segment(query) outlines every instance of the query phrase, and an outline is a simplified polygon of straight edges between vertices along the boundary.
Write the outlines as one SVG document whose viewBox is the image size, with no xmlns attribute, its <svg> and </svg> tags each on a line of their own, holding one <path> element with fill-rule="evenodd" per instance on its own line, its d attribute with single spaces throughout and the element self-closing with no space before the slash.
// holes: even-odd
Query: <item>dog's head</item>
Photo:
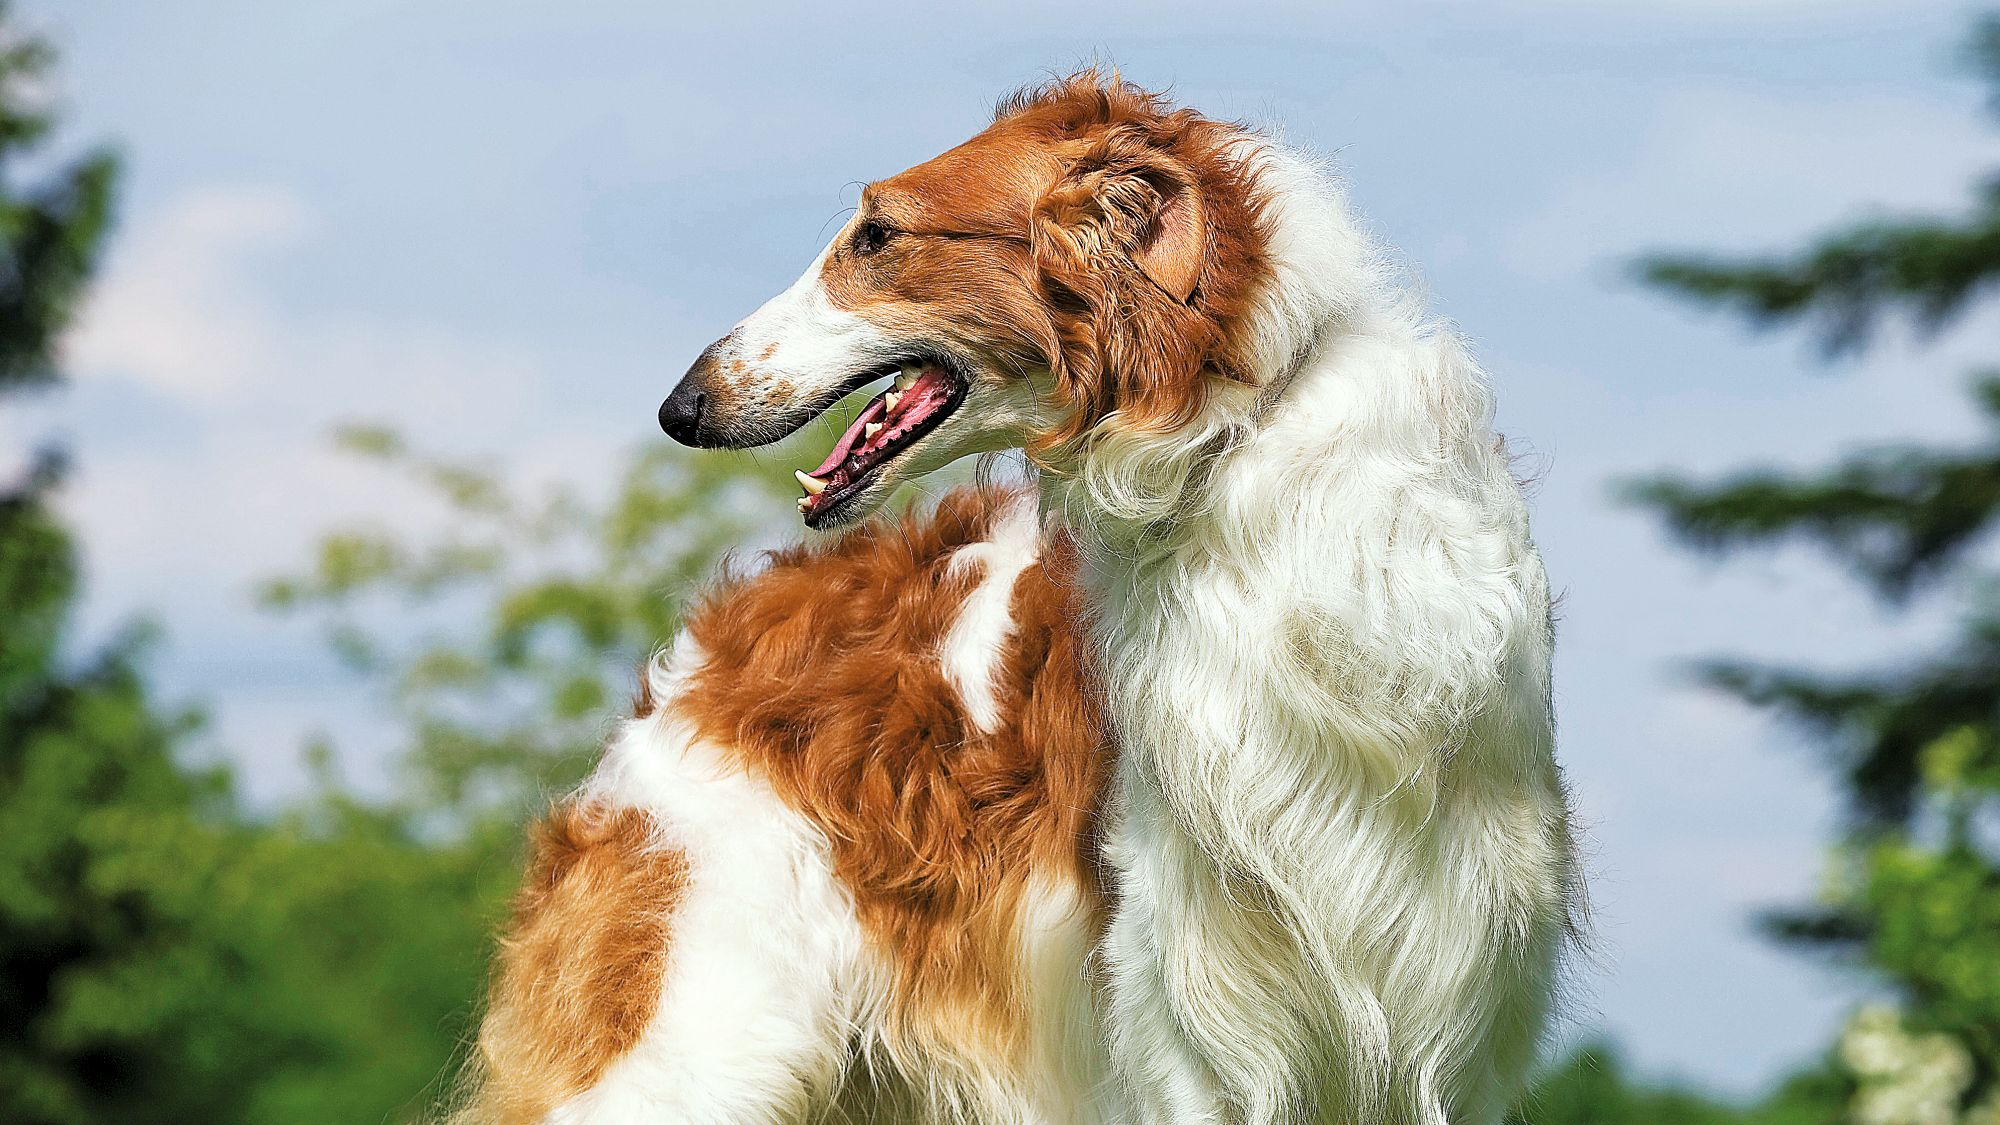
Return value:
<svg viewBox="0 0 2000 1125">
<path fill-rule="evenodd" d="M 1251 162 L 1254 143 L 1240 127 L 1214 122 L 1118 80 L 1086 73 L 1014 96 L 985 131 L 942 155 L 864 189 L 857 212 L 800 279 L 704 351 L 660 408 L 660 424 L 675 440 L 701 447 L 746 447 L 782 439 L 871 381 L 889 380 L 815 470 L 801 473 L 803 519 L 816 528 L 850 522 L 876 507 L 900 482 L 974 453 L 1020 446 L 1058 470 L 1106 430 L 1171 431 L 1198 415 L 1215 380 L 1249 380 L 1240 324 L 1267 269 Z"/>
</svg>

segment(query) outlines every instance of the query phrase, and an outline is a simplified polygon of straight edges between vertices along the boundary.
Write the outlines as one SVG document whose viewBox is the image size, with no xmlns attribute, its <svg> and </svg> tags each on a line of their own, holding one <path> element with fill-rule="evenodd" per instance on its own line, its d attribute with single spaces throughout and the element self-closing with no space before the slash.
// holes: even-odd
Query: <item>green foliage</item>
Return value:
<svg viewBox="0 0 2000 1125">
<path fill-rule="evenodd" d="M 1942 450 L 1906 445 L 1860 453 L 1821 473 L 1803 475 L 1766 471 L 1745 472 L 1718 484 L 1698 484 L 1675 478 L 1659 478 L 1629 488 L 1628 498 L 1657 508 L 1680 537 L 1703 549 L 1714 550 L 1791 538 L 1817 543 L 1887 597 L 1900 600 L 1930 579 L 1950 571 L 2000 511 L 2000 375 L 1985 374 L 1975 382 L 1975 400 L 1982 418 L 1993 431 L 1990 439 L 1973 448 Z"/>
<path fill-rule="evenodd" d="M 1962 839 L 1940 848 L 1926 848 L 1889 840 L 1877 845 L 1866 858 L 1867 883 L 1859 895 L 1873 926 L 1869 952 L 1873 963 L 1898 981 L 1912 998 L 1924 1026 L 1945 1030 L 1960 1038 L 1978 1059 L 1990 1060 L 2000 1056 L 2000 942 L 2000 900 L 1992 860 Z"/>
<path fill-rule="evenodd" d="M 467 909 L 467 888 L 480 885 L 463 854 L 420 845 L 375 814 L 359 813 L 333 825 L 259 824 L 233 807 L 224 775 L 183 767 L 174 751 L 189 729 L 185 719 L 161 720 L 149 708 L 129 654 L 120 653 L 50 691 L 30 717 L 31 736 L 8 746 L 0 803 L 0 949 L 7 1012 L 0 1029 L 0 1119 L 16 1122 L 337 1122 L 411 1115 L 440 1066 L 435 1040 L 464 1034 L 490 909 Z"/>
<path fill-rule="evenodd" d="M 216 779 L 183 771 L 173 759 L 173 747 L 187 731 L 187 718 L 156 715 L 139 684 L 131 649 L 121 645 L 78 670 L 60 670 L 56 650 L 74 576 L 67 543 L 34 496 L 16 496 L 0 507 L 0 550 L 10 562 L 0 577 L 0 617 L 31 626 L 0 635 L 8 672 L 0 729 L 0 849 L 0 1118 L 19 1122 L 169 1121 L 239 1084 L 289 1048 L 286 1037 L 242 1020 L 214 1021 L 215 987 L 235 973 L 234 935 L 203 935 L 205 915 L 186 882 L 193 874 L 177 853 L 183 847 L 206 847 L 202 814 L 220 796 Z M 147 830 L 170 826 L 175 831 L 155 838 Z M 150 883 L 155 872 L 175 877 Z"/>
<path fill-rule="evenodd" d="M 437 1093 L 449 1060 L 471 1033 L 489 937 L 514 881 L 510 836 L 504 851 L 492 840 L 441 844 L 426 837 L 411 820 L 326 793 L 305 812 L 241 833 L 218 865 L 228 879 L 206 897 L 210 913 L 253 935 L 255 959 L 265 975 L 260 988 L 234 990 L 258 1010 L 284 1012 L 309 1049 L 246 1082 L 224 1106 L 239 1102 L 248 1121 L 328 1122 L 415 1120 Z"/>
<path fill-rule="evenodd" d="M 561 485 L 532 500 L 514 496 L 499 478 L 477 466 L 418 455 L 392 430 L 355 427 L 341 434 L 343 447 L 408 477 L 437 504 L 429 540 L 414 544 L 377 525 L 329 533 L 307 572 L 267 583 L 261 597 L 274 610 L 320 613 L 333 644 L 357 670 L 379 679 L 410 741 L 400 807 L 463 825 L 494 815 L 512 823 L 547 793 L 575 781 L 601 741 L 610 715 L 636 688 L 640 665 L 678 626 L 681 599 L 712 572 L 727 552 L 780 515 L 789 484 L 749 455 L 693 454 L 657 443 L 632 457 L 609 496 L 597 502 Z"/>
<path fill-rule="evenodd" d="M 1728 1125 L 1745 1120 L 1743 1113 L 1688 1091 L 1635 1084 L 1612 1046 L 1597 1043 L 1579 1049 L 1557 1068 L 1542 1077 L 1509 1115 L 1506 1125 Z"/>
<path fill-rule="evenodd" d="M 0 1111 L 14 1125 L 410 1121 L 469 1024 L 488 931 L 513 877 L 494 840 L 468 834 L 449 844 L 426 838 L 412 815 L 358 804 L 329 788 L 275 823 L 244 812 L 224 771 L 192 763 L 199 717 L 157 705 L 143 685 L 144 634 L 135 632 L 90 655 L 74 653 L 70 625 L 78 587 L 73 545 L 46 502 L 61 477 L 61 456 L 49 450 L 14 488 L 0 488 Z M 0 395 L 54 379 L 51 346 L 79 296 L 107 227 L 116 163 L 103 154 L 56 168 L 40 186 L 22 188 L 0 175 Z M 31 95 L 50 58 L 43 44 L 14 35 L 0 6 L 0 163 L 16 161 L 50 126 Z"/>
<path fill-rule="evenodd" d="M 1844 1107 L 1854 1088 L 1853 1082 L 1829 1066 L 1812 1068 L 1792 1078 L 1761 1102 L 1747 1107 L 1726 1103 L 1682 1086 L 1651 1083 L 1632 1077 L 1615 1048 L 1607 1042 L 1584 1045 L 1539 1077 L 1506 1118 L 1506 1125 L 1829 1125 L 1844 1118 Z"/>
<path fill-rule="evenodd" d="M 1938 654 L 1893 667 L 1845 675 L 1772 667 L 1744 661 L 1714 661 L 1702 669 L 1706 682 L 1751 704 L 1771 709 L 1821 738 L 1820 748 L 1842 775 L 1860 832 L 1893 831 L 1912 829 L 1920 812 L 1939 809 L 1945 793 L 1925 783 L 1922 755 L 1941 738 L 1969 729 L 1986 731 L 1993 721 L 1995 701 L 2000 699 L 2000 621 L 1983 612 L 1969 619 L 1959 642 Z M 1978 787 L 1953 794 L 1952 801 L 1979 801 L 1986 788 Z"/>
<path fill-rule="evenodd" d="M 180 759 L 193 717 L 160 716 L 144 695 L 132 650 L 121 647 L 81 672 L 43 683 L 28 706 L 8 708 L 0 741 L 0 965 L 0 1119 L 20 1123 L 411 1120 L 470 1021 L 487 931 L 512 880 L 511 864 L 486 862 L 492 845 L 438 847 L 397 817 L 324 793 L 305 811 L 272 824 L 247 816 L 234 803 L 224 773 L 190 769 Z"/>
<path fill-rule="evenodd" d="M 110 221 L 118 162 L 109 152 L 96 152 L 58 170 L 38 185 L 0 190 L 0 389 L 55 380 L 51 345 L 68 320 L 91 272 Z M 0 43 L 0 164 L 13 163 L 44 139 L 52 123 L 37 92 L 44 87 L 52 55 L 45 42 L 17 36 Z M 0 2 L 0 25 L 8 20 L 8 6 Z"/>
<path fill-rule="evenodd" d="M 138 673 L 140 638 L 128 637 L 85 659 L 67 651 L 66 635 L 77 582 L 71 542 L 44 502 L 60 476 L 60 458 L 48 452 L 17 487 L 0 492 L 0 824 L 0 1035 L 0 1119 L 32 1125 L 45 1122 L 238 1120 L 239 1090 L 308 1047 L 295 1024 L 257 1004 L 258 969 L 245 932 L 225 926 L 206 898 L 220 869 L 207 860 L 230 847 L 225 778 L 184 766 L 176 752 L 194 728 L 192 716 L 160 711 L 147 696 Z M 76 300 L 106 231 L 116 167 L 111 157 L 99 155 L 56 169 L 34 187 L 0 175 L 0 394 L 53 379 L 51 345 Z M 42 43 L 0 35 L 0 164 L 17 165 L 49 128 L 32 95 L 49 59 Z"/>
<path fill-rule="evenodd" d="M 1861 226 L 1826 241 L 1798 258 L 1766 263 L 1738 263 L 1706 258 L 1664 258 L 1647 263 L 1643 274 L 1651 282 L 1701 300 L 1733 305 L 1759 322 L 1779 322 L 1802 318 L 1814 319 L 1829 353 L 1849 352 L 1864 347 L 1880 314 L 1894 308 L 1912 313 L 1923 328 L 1933 331 L 1949 323 L 1978 288 L 1992 281 L 2000 257 L 2000 185 L 1986 191 L 1974 210 L 1963 220 L 1882 221 Z"/>
<path fill-rule="evenodd" d="M 2000 1077 L 2000 862 L 1994 831 L 2000 820 L 2000 605 L 1994 604 L 1995 578 L 1979 551 L 2000 508 L 2000 376 L 1975 379 L 1973 401 L 1991 436 L 1969 448 L 1941 449 L 1911 445 L 1861 452 L 1815 472 L 1751 471 L 1711 485 L 1664 477 L 1631 487 L 1627 496 L 1658 511 L 1671 529 L 1699 550 L 1728 551 L 1789 540 L 1811 543 L 1854 572 L 1891 605 L 1925 594 L 1967 597 L 1958 638 L 1933 654 L 1847 675 L 1729 660 L 1703 669 L 1711 685 L 1789 719 L 1815 737 L 1844 782 L 1853 815 L 1832 859 L 1832 876 L 1820 902 L 1774 916 L 1771 929 L 1783 938 L 1849 949 L 1903 998 L 1901 1015 L 1856 1017 L 1896 1025 L 1890 1030 L 1849 1029 L 1854 1043 L 1901 1043 L 1895 1050 L 1856 1049 L 1843 1065 L 1905 1049 L 1950 1063 L 1951 1082 L 1911 1078 L 1884 1062 L 1854 1101 L 1854 1113 L 1873 1120 L 1899 1099 L 1947 1099 L 1935 1112 L 1984 1120 Z M 1643 268 L 1648 280 L 1685 298 L 1744 311 L 1760 324 L 1804 324 L 1833 352 L 1860 350 L 1883 317 L 1902 315 L 1929 332 L 1965 313 L 2000 274 L 2000 180 L 1980 190 L 1965 216 L 1866 223 L 1831 235 L 1797 255 L 1775 260 L 1734 261 L 1709 257 L 1655 259 Z M 1988 17 L 1977 26 L 1971 56 L 2000 110 L 2000 17 Z"/>
</svg>

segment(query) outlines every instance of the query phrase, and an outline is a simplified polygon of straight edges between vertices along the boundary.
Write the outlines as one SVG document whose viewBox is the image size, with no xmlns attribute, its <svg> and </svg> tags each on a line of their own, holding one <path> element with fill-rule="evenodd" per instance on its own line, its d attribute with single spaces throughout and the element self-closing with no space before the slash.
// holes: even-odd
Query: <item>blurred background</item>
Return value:
<svg viewBox="0 0 2000 1125">
<path fill-rule="evenodd" d="M 190 0 L 15 0 L 0 30 L 0 1120 L 28 1122 L 409 1122 L 428 1106 L 473 1023 L 489 934 L 515 878 L 520 820 L 579 774 L 686 595 L 730 548 L 794 535 L 787 454 L 684 457 L 654 430 L 655 405 L 698 349 L 802 270 L 869 181 L 972 134 L 1008 88 L 1092 60 L 1333 158 L 1366 217 L 1493 372 L 1508 441 L 1529 454 L 1538 537 L 1562 600 L 1557 688 L 1564 757 L 1590 840 L 1595 932 L 1523 1122 L 2000 1123 L 2000 621 L 1987 528 L 2000 506 L 2000 389 L 1991 280 L 2000 273 L 2000 24 L 1966 6 L 1922 0 L 1511 0 L 1483 3 L 848 5 Z"/>
</svg>

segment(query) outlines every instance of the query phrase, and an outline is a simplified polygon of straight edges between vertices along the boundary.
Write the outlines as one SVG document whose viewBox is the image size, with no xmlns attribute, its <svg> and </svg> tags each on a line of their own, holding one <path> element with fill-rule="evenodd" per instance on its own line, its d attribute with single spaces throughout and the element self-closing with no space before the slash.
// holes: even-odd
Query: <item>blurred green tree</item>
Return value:
<svg viewBox="0 0 2000 1125">
<path fill-rule="evenodd" d="M 1826 1097 L 1827 1075 L 1815 1070 L 1790 1081 L 1763 1104 L 1749 1109 L 1736 1107 L 1697 1092 L 1672 1085 L 1656 1085 L 1632 1077 L 1613 1044 L 1585 1043 L 1540 1077 L 1507 1118 L 1506 1125 L 1827 1125 L 1839 1119 L 1839 1099 Z"/>
<path fill-rule="evenodd" d="M 1783 939 L 1852 953 L 1901 994 L 1893 1035 L 1877 1012 L 1858 1017 L 1837 1057 L 1859 1089 L 1853 1111 L 1864 1121 L 1953 1120 L 1962 1113 L 2000 1115 L 2000 767 L 2000 585 L 1980 548 L 2000 509 L 2000 371 L 1973 378 L 1972 405 L 1991 436 L 1965 447 L 1898 446 L 1861 452 L 1815 472 L 1748 471 L 1711 484 L 1664 476 L 1633 487 L 1632 498 L 1658 511 L 1678 537 L 1701 550 L 1724 552 L 1784 541 L 1807 541 L 1837 560 L 1891 606 L 1925 595 L 1959 596 L 1966 605 L 1958 639 L 1923 657 L 1851 675 L 1725 659 L 1702 670 L 1707 683 L 1798 724 L 1817 738 L 1850 797 L 1850 817 L 1833 859 L 1835 878 L 1820 902 L 1776 913 L 1769 924 Z M 1675 256 L 1644 263 L 1646 280 L 1683 298 L 1740 311 L 1760 325 L 1803 325 L 1832 356 L 1860 352 L 1886 319 L 1900 318 L 1925 337 L 1958 322 L 2000 279 L 2000 179 L 1993 180 L 1962 215 L 1868 222 L 1831 234 L 1796 255 L 1756 260 Z M 1932 1052 L 1934 1066 L 1929 1117 L 1907 1117 L 1916 1086 L 1896 1086 L 1904 1102 L 1882 1094 L 1896 1051 Z M 2000 114 L 2000 16 L 1980 21 L 1968 54 Z"/>
<path fill-rule="evenodd" d="M 479 466 L 418 454 L 389 428 L 352 425 L 337 435 L 342 448 L 410 479 L 433 502 L 423 538 L 414 541 L 380 524 L 341 528 L 324 536 L 304 573 L 267 582 L 261 600 L 274 611 L 317 613 L 326 621 L 330 643 L 354 670 L 377 681 L 407 739 L 394 806 L 447 832 L 486 834 L 511 854 L 515 827 L 547 794 L 577 781 L 637 683 L 642 662 L 677 631 L 681 601 L 735 547 L 774 527 L 790 509 L 790 480 L 751 454 L 695 453 L 658 441 L 636 451 L 619 471 L 609 495 L 596 500 L 564 484 L 551 485 L 540 496 L 517 496 L 498 475 Z"/>
<path fill-rule="evenodd" d="M 0 824 L 0 1036 L 0 1119 L 27 1124 L 105 1121 L 238 1120 L 237 1114 L 210 1111 L 242 1101 L 235 1091 L 303 1045 L 297 1036 L 250 1004 L 248 932 L 221 928 L 205 897 L 223 890 L 206 858 L 232 845 L 227 777 L 184 766 L 179 752 L 197 723 L 193 715 L 162 709 L 151 700 L 139 674 L 144 635 L 134 630 L 91 655 L 71 652 L 70 622 L 77 591 L 77 564 L 70 539 L 49 506 L 64 471 L 62 453 L 50 446 L 30 456 L 19 479 L 0 488 Z M 52 124 L 41 96 L 52 57 L 45 43 L 19 33 L 0 4 L 0 397 L 56 382 L 53 346 L 86 284 L 109 226 L 118 162 L 106 151 L 51 164 L 40 150 Z M 31 183 L 17 173 L 24 162 L 47 170 Z"/>
<path fill-rule="evenodd" d="M 200 716 L 157 704 L 144 683 L 146 630 L 131 629 L 94 653 L 75 652 L 76 549 L 51 505 L 65 472 L 62 451 L 49 446 L 28 457 L 18 480 L 0 485 L 0 1113 L 17 1125 L 174 1122 L 340 1122 L 412 1118 L 468 1025 L 489 923 L 512 875 L 481 881 L 480 852 L 438 846 L 399 811 L 371 808 L 328 788 L 277 820 L 247 815 L 226 771 L 192 762 Z M 109 227 L 118 162 L 106 151 L 59 163 L 40 150 L 52 124 L 41 99 L 52 58 L 47 45 L 22 33 L 0 3 L 0 397 L 58 383 L 53 348 L 86 284 Z M 31 183 L 14 173 L 25 163 L 45 171 Z"/>
</svg>

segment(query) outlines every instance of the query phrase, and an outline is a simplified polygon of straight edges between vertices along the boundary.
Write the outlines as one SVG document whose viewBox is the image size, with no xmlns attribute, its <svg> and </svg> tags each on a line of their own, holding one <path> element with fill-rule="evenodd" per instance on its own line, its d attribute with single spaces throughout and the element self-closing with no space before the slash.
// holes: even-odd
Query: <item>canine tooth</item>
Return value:
<svg viewBox="0 0 2000 1125">
<path fill-rule="evenodd" d="M 902 396 L 896 391 L 890 391 L 884 396 L 885 412 L 893 412 L 896 408 Z"/>
<path fill-rule="evenodd" d="M 883 423 L 871 423 L 864 424 L 864 440 L 871 440 L 884 429 Z"/>
<path fill-rule="evenodd" d="M 798 482 L 805 490 L 809 496 L 815 496 L 823 492 L 827 486 L 826 482 L 803 471 L 795 470 L 795 477 Z"/>
</svg>

